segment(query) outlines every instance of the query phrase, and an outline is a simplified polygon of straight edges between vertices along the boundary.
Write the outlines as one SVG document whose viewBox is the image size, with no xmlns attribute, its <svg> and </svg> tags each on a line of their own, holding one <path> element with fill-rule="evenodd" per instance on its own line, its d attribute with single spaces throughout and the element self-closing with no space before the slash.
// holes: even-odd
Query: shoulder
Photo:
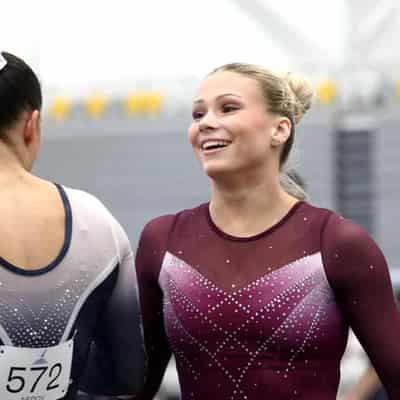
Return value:
<svg viewBox="0 0 400 400">
<path fill-rule="evenodd" d="M 321 240 L 321 236 L 327 221 L 330 217 L 333 212 L 325 208 L 318 207 L 306 201 L 302 201 L 295 205 L 295 214 L 294 218 L 291 218 L 291 220 L 295 226 L 299 228 L 302 235 L 306 234 L 315 239 L 319 244 Z"/>
<path fill-rule="evenodd" d="M 154 218 L 147 222 L 144 227 L 141 233 L 141 238 L 155 239 L 159 237 L 167 236 L 173 225 L 176 219 L 176 214 L 168 214 L 166 215 L 162 215 Z"/>
<path fill-rule="evenodd" d="M 73 216 L 74 217 L 73 224 L 86 231 L 93 232 L 92 236 L 96 236 L 96 240 L 100 242 L 103 237 L 105 241 L 113 240 L 121 257 L 126 253 L 131 252 L 129 241 L 126 232 L 119 222 L 101 200 L 92 194 L 80 189 L 75 189 L 62 186 L 71 205 Z"/>
<path fill-rule="evenodd" d="M 346 287 L 353 281 L 368 279 L 370 276 L 369 272 L 374 271 L 378 274 L 387 274 L 387 264 L 384 256 L 381 250 L 375 241 L 366 231 L 363 227 L 356 223 L 337 214 L 332 212 L 329 217 L 325 225 L 322 235 L 321 251 L 328 278 L 333 286 L 338 287 Z"/>
<path fill-rule="evenodd" d="M 173 214 L 168 214 L 156 217 L 147 222 L 142 231 L 140 241 L 141 242 L 148 240 L 156 243 L 166 241 L 169 235 L 176 230 L 183 231 L 189 222 L 192 222 L 193 218 L 198 218 L 202 213 L 202 209 L 206 206 L 203 204 L 199 206 L 191 209 L 185 209 Z"/>
<path fill-rule="evenodd" d="M 317 221 L 321 231 L 321 237 L 323 241 L 328 237 L 330 242 L 336 246 L 340 247 L 353 244 L 356 241 L 368 240 L 370 238 L 368 234 L 361 226 L 349 219 L 345 218 L 336 212 L 329 209 L 315 206 L 308 203 L 304 203 L 301 209 L 303 214 L 309 219 Z"/>
<path fill-rule="evenodd" d="M 92 194 L 83 190 L 79 189 L 72 188 L 60 185 L 66 193 L 68 200 L 76 206 L 81 206 L 87 210 L 100 211 L 106 213 L 110 213 L 107 208 L 101 200 Z"/>
<path fill-rule="evenodd" d="M 319 207 L 307 201 L 302 201 L 298 203 L 298 209 L 297 213 L 300 213 L 306 217 L 310 217 L 314 219 L 322 221 L 326 221 L 326 220 L 333 212 L 327 208 Z"/>
<path fill-rule="evenodd" d="M 109 224 L 114 224 L 119 225 L 118 221 L 115 218 L 111 212 L 105 204 L 97 197 L 92 194 L 87 192 L 83 190 L 70 188 L 62 186 L 71 205 L 74 215 L 78 218 L 83 220 L 88 219 L 94 222 Z"/>
<path fill-rule="evenodd" d="M 204 205 L 191 209 L 186 209 L 174 214 L 170 214 L 159 216 L 149 221 L 144 227 L 141 233 L 136 254 L 136 262 L 138 271 L 147 271 L 152 270 L 151 266 L 160 266 L 165 254 L 168 249 L 168 245 L 172 234 L 177 235 L 178 239 L 185 236 L 190 231 L 190 224 L 187 222 L 196 218 L 201 214 L 200 210 Z"/>
<path fill-rule="evenodd" d="M 376 245 L 372 238 L 362 226 L 349 219 L 345 218 L 338 214 L 330 211 L 322 232 L 323 242 L 332 250 L 336 250 L 348 253 L 348 252 L 353 253 L 361 250 L 366 245 Z"/>
</svg>

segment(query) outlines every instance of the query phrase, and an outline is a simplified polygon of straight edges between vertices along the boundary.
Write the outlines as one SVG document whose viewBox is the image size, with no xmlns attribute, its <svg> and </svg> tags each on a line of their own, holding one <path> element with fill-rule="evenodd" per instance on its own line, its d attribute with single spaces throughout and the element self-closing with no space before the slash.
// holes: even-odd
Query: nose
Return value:
<svg viewBox="0 0 400 400">
<path fill-rule="evenodd" d="M 218 126 L 218 120 L 215 114 L 210 110 L 208 112 L 204 114 L 199 122 L 199 130 L 202 131 L 212 130 L 217 128 Z"/>
</svg>

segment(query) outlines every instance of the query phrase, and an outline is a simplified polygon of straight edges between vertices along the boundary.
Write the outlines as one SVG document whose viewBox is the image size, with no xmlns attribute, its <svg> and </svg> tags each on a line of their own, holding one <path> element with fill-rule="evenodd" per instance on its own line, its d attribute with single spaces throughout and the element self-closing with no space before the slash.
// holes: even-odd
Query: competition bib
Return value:
<svg viewBox="0 0 400 400">
<path fill-rule="evenodd" d="M 59 345 L 47 348 L 21 348 L 9 346 L 0 346 L 0 400 L 56 400 L 61 399 L 66 396 L 68 389 L 70 378 L 73 349 L 73 339 Z"/>
</svg>

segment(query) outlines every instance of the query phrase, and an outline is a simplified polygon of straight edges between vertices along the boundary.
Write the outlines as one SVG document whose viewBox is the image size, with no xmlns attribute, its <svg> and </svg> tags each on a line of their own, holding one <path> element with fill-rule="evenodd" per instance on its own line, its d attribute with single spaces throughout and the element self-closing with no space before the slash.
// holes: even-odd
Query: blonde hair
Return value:
<svg viewBox="0 0 400 400">
<path fill-rule="evenodd" d="M 285 171 L 285 166 L 289 157 L 294 142 L 295 132 L 295 127 L 300 121 L 304 115 L 312 106 L 315 95 L 313 87 L 304 77 L 291 73 L 279 74 L 255 65 L 243 63 L 229 63 L 215 69 L 210 74 L 227 71 L 238 73 L 256 80 L 260 86 L 268 111 L 287 117 L 291 122 L 291 133 L 284 145 L 280 155 L 281 185 L 287 192 L 297 198 L 302 199 L 307 197 L 305 192 L 301 186 Z"/>
</svg>

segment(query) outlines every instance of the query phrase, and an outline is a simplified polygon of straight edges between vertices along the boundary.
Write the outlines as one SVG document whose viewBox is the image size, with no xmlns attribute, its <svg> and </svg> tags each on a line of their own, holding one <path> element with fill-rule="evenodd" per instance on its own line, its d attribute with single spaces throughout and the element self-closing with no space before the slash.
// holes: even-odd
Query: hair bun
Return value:
<svg viewBox="0 0 400 400">
<path fill-rule="evenodd" d="M 295 74 L 289 72 L 286 76 L 285 79 L 294 95 L 295 105 L 295 122 L 298 123 L 304 115 L 311 107 L 313 103 L 315 96 L 315 92 L 313 86 L 307 79 L 302 76 Z"/>
</svg>

